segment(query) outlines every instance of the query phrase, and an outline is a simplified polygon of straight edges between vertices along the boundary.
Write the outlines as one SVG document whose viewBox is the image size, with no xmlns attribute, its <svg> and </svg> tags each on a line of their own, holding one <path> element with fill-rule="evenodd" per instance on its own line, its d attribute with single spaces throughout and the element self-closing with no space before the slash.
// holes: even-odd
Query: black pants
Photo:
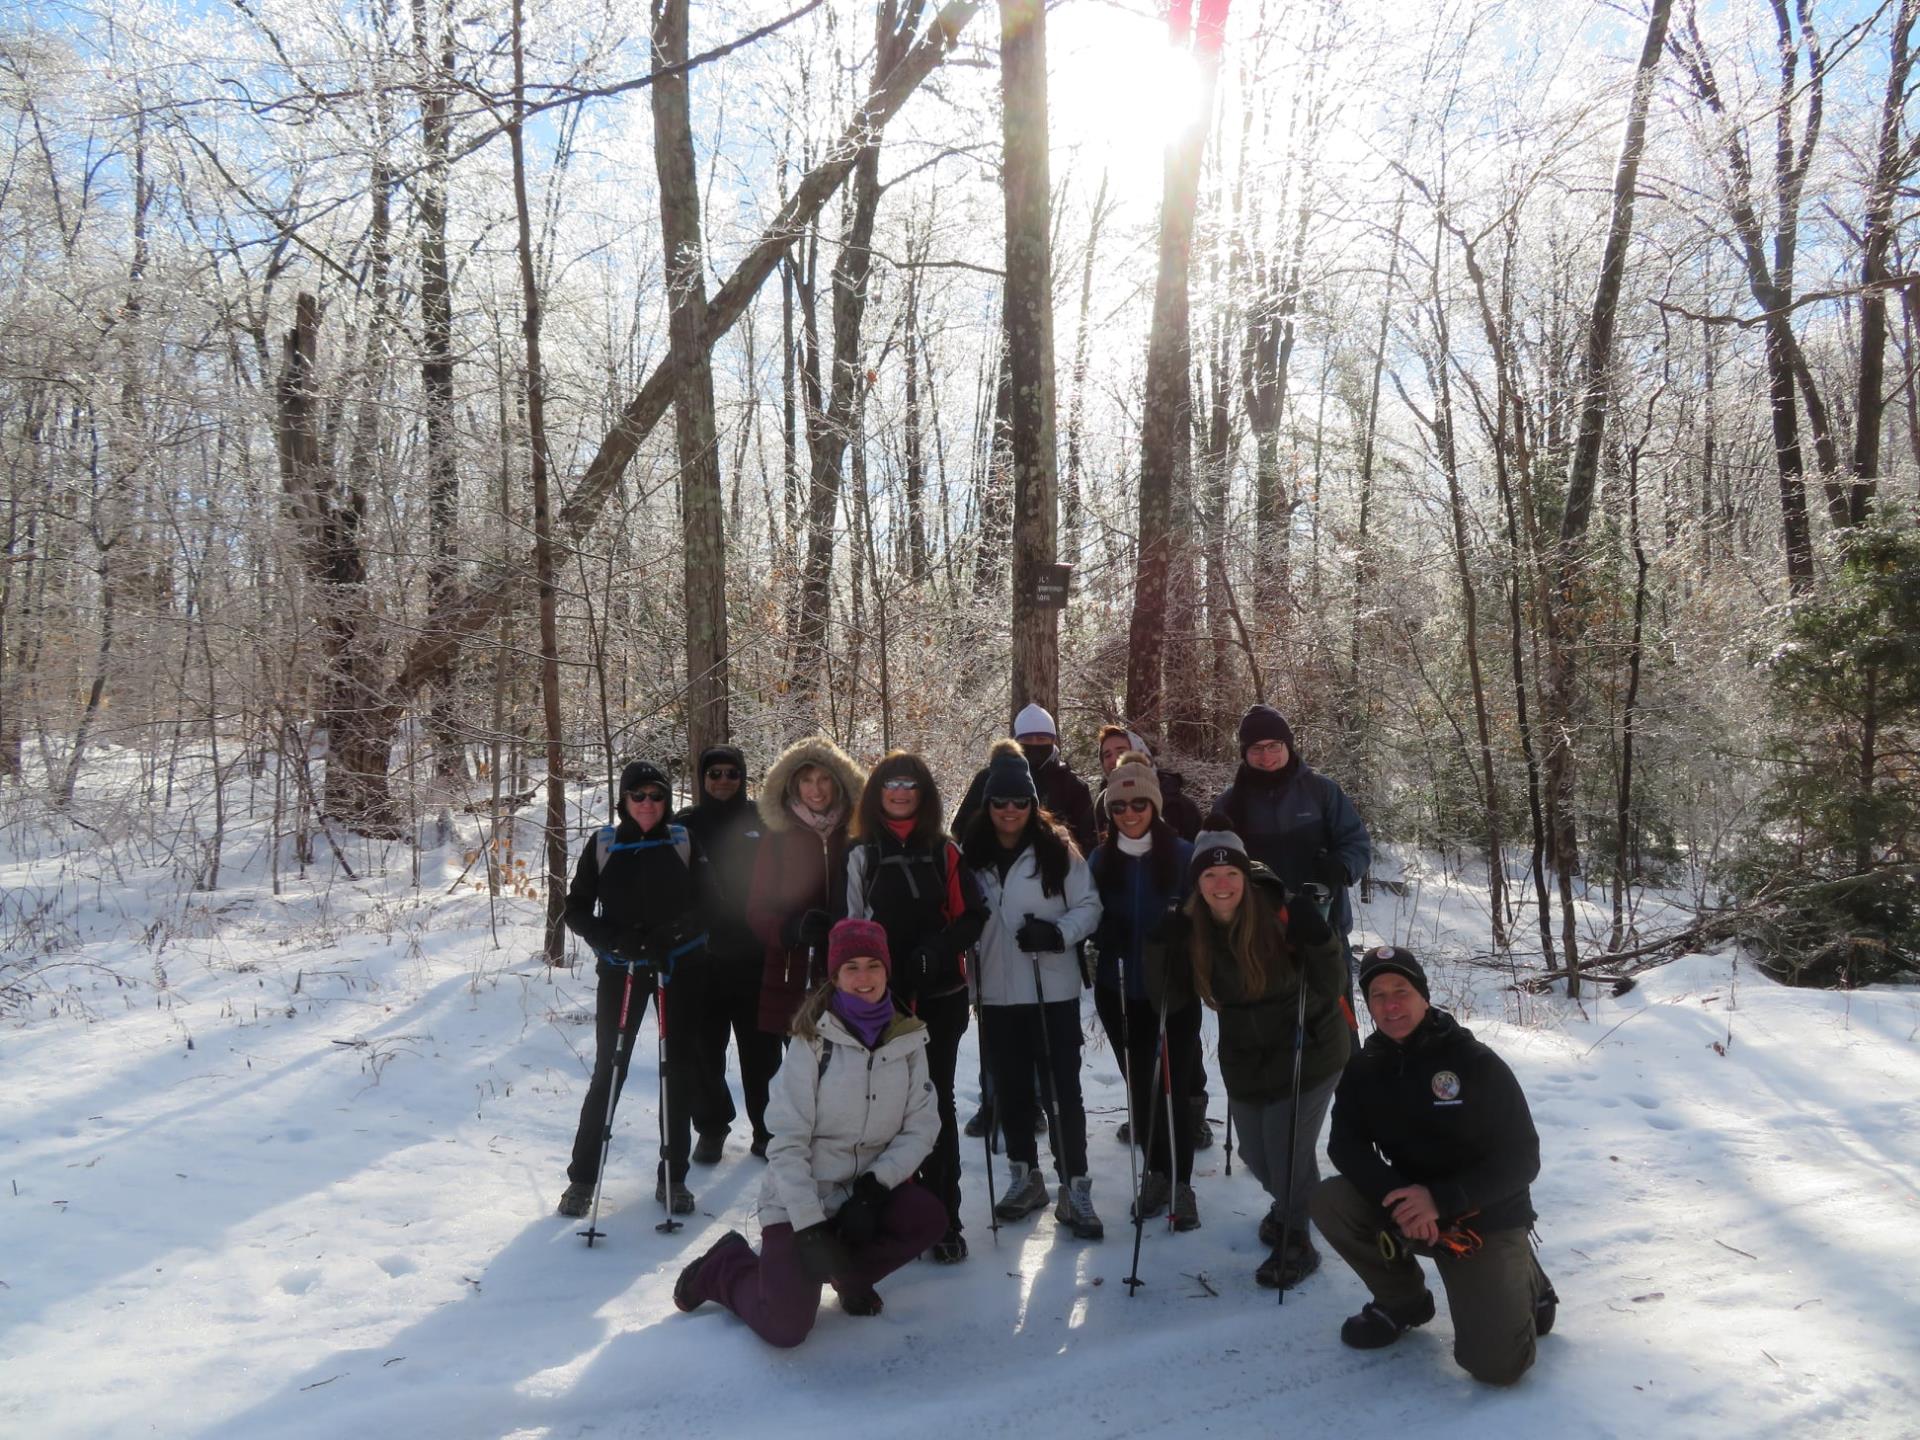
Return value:
<svg viewBox="0 0 1920 1440">
<path fill-rule="evenodd" d="M 694 998 L 676 1018 L 690 1023 L 694 1038 L 689 1107 L 693 1128 L 703 1134 L 727 1131 L 737 1114 L 727 1082 L 726 1063 L 729 1035 L 736 1044 L 746 1112 L 755 1138 L 766 1137 L 765 1114 L 771 1081 L 782 1060 L 781 1038 L 759 1030 L 760 964 L 756 957 L 750 966 L 711 958 L 700 967 L 698 985 L 687 987 Z"/>
<path fill-rule="evenodd" d="M 1194 1144 L 1191 1076 L 1200 1072 L 1201 1007 L 1197 1002 L 1169 1015 L 1167 1025 L 1168 1060 L 1171 1079 L 1173 1135 L 1169 1154 L 1167 1108 L 1159 1065 L 1159 1014 L 1146 998 L 1127 1001 L 1124 1016 L 1119 988 L 1095 987 L 1096 1008 L 1115 1056 L 1131 1074 L 1130 1124 L 1133 1143 L 1146 1145 L 1151 1134 L 1146 1168 L 1171 1176 L 1180 1183 L 1191 1183 Z"/>
<path fill-rule="evenodd" d="M 1063 1179 L 1087 1175 L 1086 1122 L 1080 1082 L 1082 1040 L 1078 999 L 1035 1005 L 982 1006 L 982 1044 L 995 1084 L 998 1113 L 1009 1159 L 1036 1165 L 1039 1151 L 1034 1131 L 1034 1103 L 1029 1082 L 1037 1066 L 1050 1085 L 1054 1113 L 1050 1139 Z"/>
<path fill-rule="evenodd" d="M 616 968 L 602 971 L 598 977 L 596 999 L 596 1050 L 592 1077 L 581 1108 L 568 1175 L 570 1183 L 592 1185 L 598 1179 L 610 1090 L 617 1106 L 650 996 L 655 994 L 655 976 L 644 970 L 633 975 L 624 1045 L 616 1068 L 615 1049 L 627 972 Z M 664 1159 L 674 1180 L 683 1180 L 687 1173 L 690 1148 L 693 1032 L 679 1024 L 681 994 L 669 985 L 666 998 L 667 1154 Z"/>
<path fill-rule="evenodd" d="M 961 1191 L 960 1133 L 956 1113 L 954 1089 L 960 1043 L 969 1025 L 969 1000 L 965 989 L 946 996 L 917 998 L 912 1011 L 929 1029 L 927 1060 L 931 1080 L 935 1088 L 941 1128 L 933 1149 L 918 1171 L 919 1182 L 946 1205 L 952 1233 L 964 1229 L 960 1217 Z"/>
</svg>

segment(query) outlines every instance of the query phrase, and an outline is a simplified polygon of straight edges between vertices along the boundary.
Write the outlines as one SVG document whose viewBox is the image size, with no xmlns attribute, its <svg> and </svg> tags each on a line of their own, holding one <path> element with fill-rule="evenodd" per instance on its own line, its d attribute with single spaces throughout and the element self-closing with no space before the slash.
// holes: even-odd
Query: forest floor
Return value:
<svg viewBox="0 0 1920 1440">
<path fill-rule="evenodd" d="M 113 842 L 18 802 L 0 831 L 0 1080 L 0 1434 L 26 1436 L 705 1436 L 1183 1434 L 1682 1436 L 1920 1435 L 1920 988 L 1824 993 L 1780 988 L 1729 952 L 1654 968 L 1623 998 L 1531 997 L 1467 956 L 1485 950 L 1485 890 L 1404 857 L 1406 888 L 1362 908 L 1358 940 L 1406 943 L 1431 961 L 1436 994 L 1514 1066 L 1543 1138 L 1537 1228 L 1562 1307 L 1532 1373 L 1508 1392 L 1479 1387 L 1452 1364 L 1446 1314 L 1385 1352 L 1347 1351 L 1336 1332 L 1365 1295 L 1334 1257 L 1281 1307 L 1252 1281 L 1265 1195 L 1218 1147 L 1198 1157 L 1201 1230 L 1177 1236 L 1148 1223 L 1136 1296 L 1129 1298 L 1128 1151 L 1113 1140 L 1123 1092 L 1088 1003 L 1085 1072 L 1101 1245 L 1068 1239 L 1047 1213 L 991 1235 L 978 1142 L 963 1150 L 971 1261 L 951 1269 L 917 1262 L 886 1282 L 883 1317 L 851 1319 L 830 1299 L 804 1348 L 773 1351 L 717 1306 L 682 1317 L 669 1298 L 679 1268 L 730 1226 L 751 1234 L 762 1165 L 746 1154 L 743 1122 L 720 1165 L 692 1173 L 699 1211 L 672 1237 L 654 1232 L 654 1046 L 642 1043 L 614 1143 L 599 1247 L 552 1213 L 592 1051 L 592 971 L 539 964 L 537 903 L 501 901 L 496 946 L 483 890 L 452 886 L 465 858 L 458 844 L 424 854 L 416 890 L 405 850 L 351 852 L 360 882 L 318 863 L 271 894 L 258 829 L 234 828 L 219 890 L 193 893 L 154 835 Z M 963 1114 L 977 1093 L 972 1035 L 961 1057 Z"/>
</svg>

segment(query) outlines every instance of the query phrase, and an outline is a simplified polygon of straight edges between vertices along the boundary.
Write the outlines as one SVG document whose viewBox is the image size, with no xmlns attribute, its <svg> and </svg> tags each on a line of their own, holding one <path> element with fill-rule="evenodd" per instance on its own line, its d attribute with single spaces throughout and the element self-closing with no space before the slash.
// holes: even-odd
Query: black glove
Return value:
<svg viewBox="0 0 1920 1440">
<path fill-rule="evenodd" d="M 1323 943 L 1334 936 L 1328 920 L 1322 913 L 1312 894 L 1303 890 L 1289 894 L 1286 899 L 1288 939 L 1291 943 L 1311 946 Z"/>
<path fill-rule="evenodd" d="M 1058 925 L 1051 921 L 1038 919 L 1028 915 L 1016 933 L 1016 943 L 1024 951 L 1042 953 L 1063 952 L 1068 948 L 1063 934 Z"/>
<path fill-rule="evenodd" d="M 846 1273 L 850 1265 L 849 1258 L 830 1221 L 823 1221 L 795 1232 L 797 1257 L 803 1271 L 813 1283 L 825 1285 L 837 1275 Z"/>
<path fill-rule="evenodd" d="M 1349 878 L 1343 864 L 1331 855 L 1323 852 L 1314 859 L 1311 869 L 1312 880 L 1327 887 L 1331 894 L 1336 895 L 1349 886 Z"/>
<path fill-rule="evenodd" d="M 607 947 L 613 955 L 626 962 L 643 965 L 651 963 L 650 932 L 640 927 L 627 927 L 616 931 L 611 944 Z"/>
<path fill-rule="evenodd" d="M 856 1180 L 849 1197 L 837 1212 L 835 1219 L 838 1237 L 846 1246 L 856 1248 L 869 1244 L 877 1233 L 880 1215 L 891 1192 L 870 1172 L 863 1172 Z"/>
<path fill-rule="evenodd" d="M 661 923 L 647 932 L 646 943 L 647 958 L 660 967 L 669 964 L 675 953 L 703 932 L 696 916 L 688 912 L 672 920 Z"/>
<path fill-rule="evenodd" d="M 1186 918 L 1183 899 L 1170 902 L 1148 925 L 1145 938 L 1151 941 L 1173 941 L 1184 937 Z"/>
<path fill-rule="evenodd" d="M 825 911 L 817 909 L 809 909 L 790 918 L 783 927 L 782 936 L 783 944 L 790 949 L 818 946 L 826 940 L 831 927 L 831 919 Z"/>
<path fill-rule="evenodd" d="M 939 954 L 931 945 L 921 943 L 908 952 L 903 964 L 899 967 L 904 989 L 911 993 L 917 993 L 931 988 L 943 968 Z"/>
</svg>

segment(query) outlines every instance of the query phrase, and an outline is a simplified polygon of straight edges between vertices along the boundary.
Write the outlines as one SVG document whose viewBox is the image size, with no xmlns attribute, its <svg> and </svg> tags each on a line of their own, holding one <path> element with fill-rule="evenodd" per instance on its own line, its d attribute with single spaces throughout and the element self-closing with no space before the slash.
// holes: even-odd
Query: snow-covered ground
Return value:
<svg viewBox="0 0 1920 1440">
<path fill-rule="evenodd" d="M 457 845 L 425 855 L 418 891 L 396 846 L 385 877 L 349 883 L 322 864 L 272 897 L 255 831 L 238 832 L 218 892 L 182 895 L 172 869 L 17 809 L 5 831 L 0 944 L 61 943 L 0 1019 L 0 1433 L 10 1436 L 564 1436 L 1136 1434 L 1695 1436 L 1920 1435 L 1920 990 L 1792 992 L 1721 955 L 1652 970 L 1628 996 L 1574 1004 L 1515 994 L 1500 972 L 1437 958 L 1435 991 L 1513 1063 L 1543 1138 L 1539 1235 L 1563 1305 L 1535 1369 L 1511 1392 L 1486 1391 L 1452 1365 L 1446 1315 L 1381 1353 L 1344 1350 L 1336 1331 L 1364 1294 L 1334 1259 L 1281 1307 L 1252 1281 L 1264 1195 L 1214 1148 L 1196 1166 L 1203 1229 L 1180 1237 L 1148 1224 L 1137 1297 L 1129 1298 L 1128 1153 L 1111 1139 L 1122 1091 L 1088 1005 L 1086 1074 L 1103 1245 L 1057 1236 L 1050 1213 L 990 1235 L 978 1142 L 964 1149 L 972 1260 L 956 1269 L 914 1264 L 885 1284 L 886 1314 L 854 1320 L 829 1301 L 806 1346 L 778 1353 L 715 1306 L 681 1317 L 669 1299 L 678 1268 L 730 1226 L 749 1231 L 762 1170 L 739 1132 L 720 1166 L 692 1173 L 700 1211 L 676 1236 L 654 1232 L 654 1047 L 643 1044 L 615 1141 L 601 1247 L 552 1213 L 591 1053 L 591 974 L 539 965 L 535 904 L 503 901 L 496 949 L 482 892 L 447 893 L 464 860 Z M 1484 949 L 1484 892 L 1414 874 L 1407 895 L 1379 894 L 1361 929 L 1436 957 Z M 965 1107 L 977 1062 L 970 1042 L 960 1063 Z"/>
</svg>

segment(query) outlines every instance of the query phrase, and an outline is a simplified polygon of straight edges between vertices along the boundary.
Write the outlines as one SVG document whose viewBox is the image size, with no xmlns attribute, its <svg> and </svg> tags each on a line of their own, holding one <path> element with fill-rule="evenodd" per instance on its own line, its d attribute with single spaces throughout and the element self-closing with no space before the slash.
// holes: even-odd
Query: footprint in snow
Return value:
<svg viewBox="0 0 1920 1440">
<path fill-rule="evenodd" d="M 289 1295 L 303 1295 L 320 1279 L 320 1270 L 310 1267 L 303 1267 L 291 1271 L 281 1277 L 278 1283 L 281 1290 Z"/>
<path fill-rule="evenodd" d="M 1655 1110 L 1660 1108 L 1661 1103 L 1658 1098 L 1642 1094 L 1631 1094 L 1627 1096 L 1637 1105 L 1646 1110 Z"/>
<path fill-rule="evenodd" d="M 409 1256 L 397 1254 L 377 1258 L 376 1265 L 391 1278 L 397 1278 L 414 1273 L 418 1267 L 417 1262 Z"/>
<path fill-rule="evenodd" d="M 1603 1108 L 1618 1108 L 1621 1102 L 1616 1096 L 1600 1096 L 1597 1103 Z"/>
<path fill-rule="evenodd" d="M 1664 1131 L 1677 1131 L 1685 1128 L 1681 1122 L 1662 1115 L 1649 1114 L 1645 1117 L 1649 1125 L 1653 1128 Z"/>
</svg>

